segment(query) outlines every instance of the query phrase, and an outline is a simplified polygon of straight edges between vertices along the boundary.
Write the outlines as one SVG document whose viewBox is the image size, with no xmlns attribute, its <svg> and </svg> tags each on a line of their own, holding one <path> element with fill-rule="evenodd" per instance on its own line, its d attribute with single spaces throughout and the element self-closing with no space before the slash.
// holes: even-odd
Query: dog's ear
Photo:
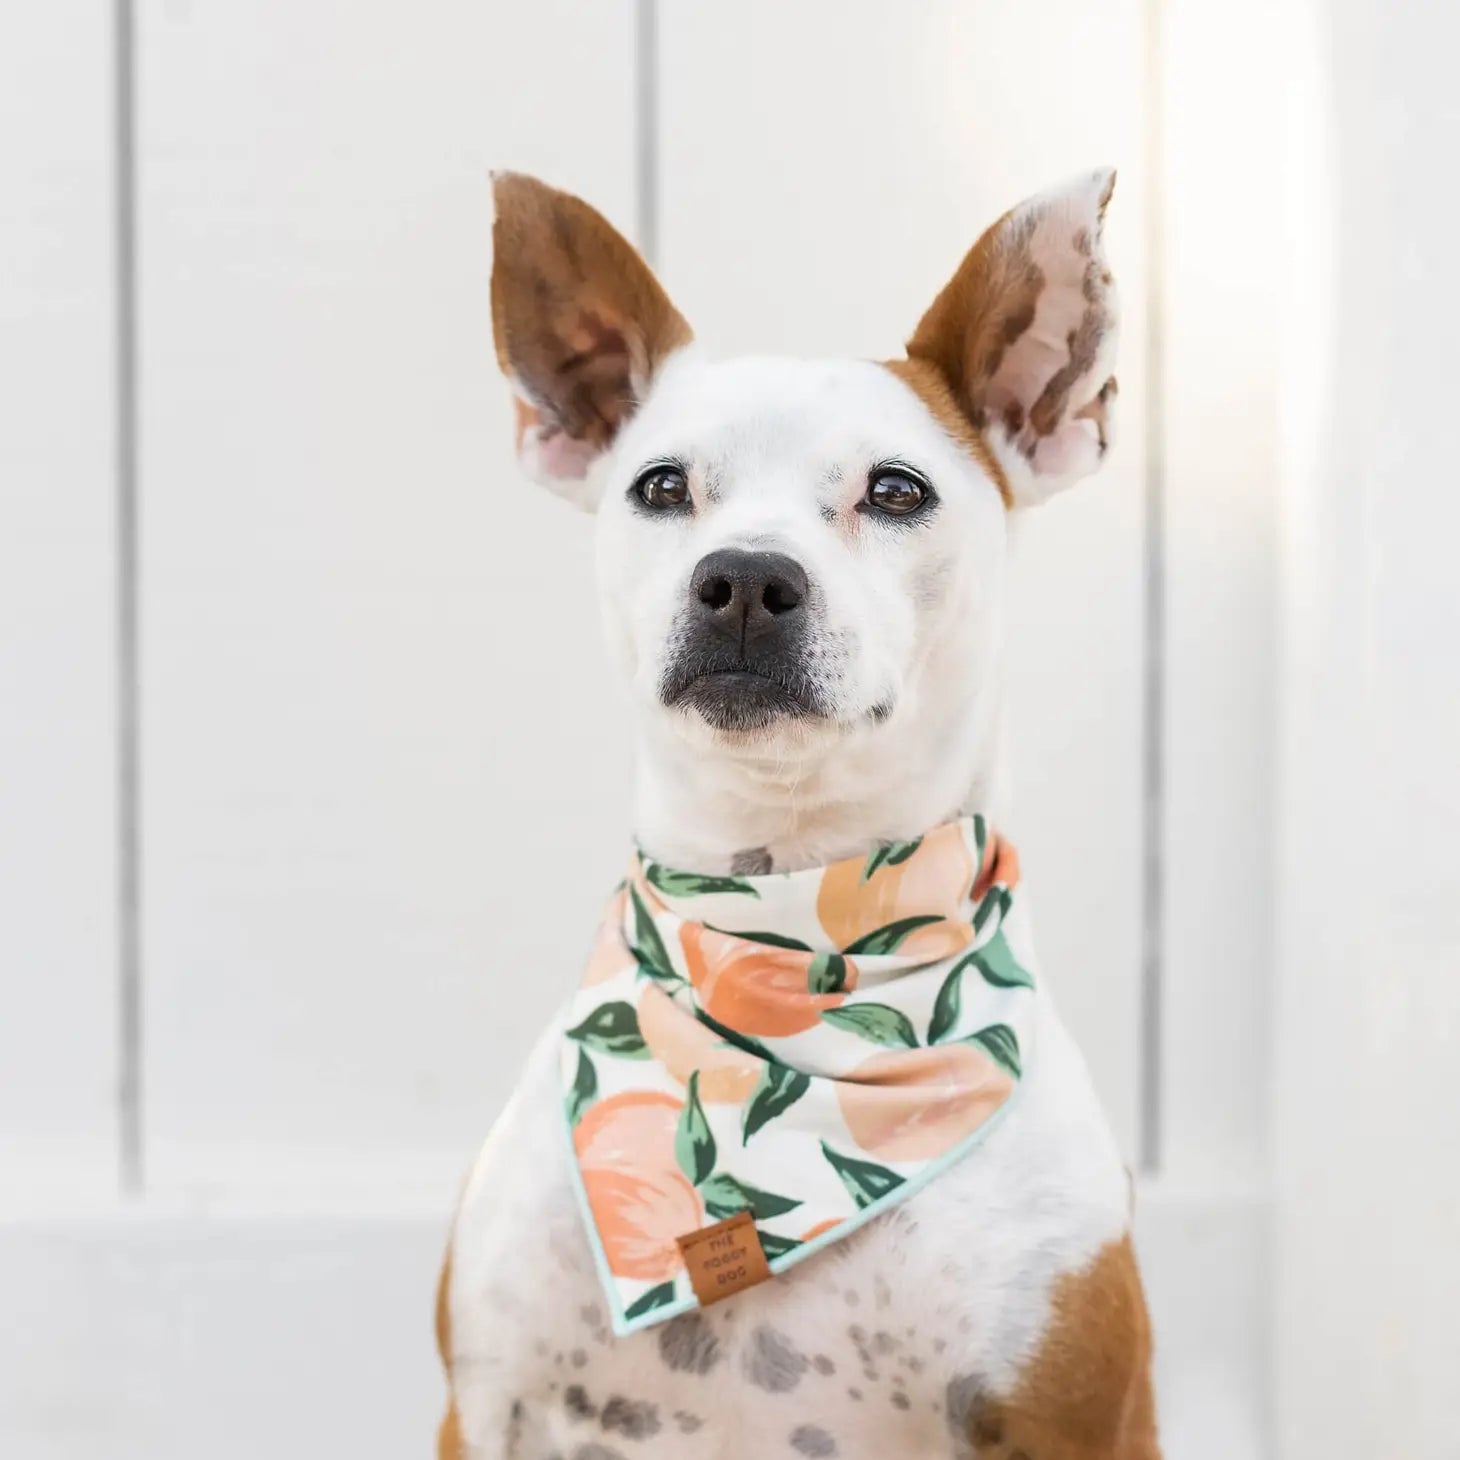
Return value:
<svg viewBox="0 0 1460 1460">
<path fill-rule="evenodd" d="M 494 255 L 491 288 L 493 325 L 497 358 L 515 393 L 517 452 L 528 474 L 584 506 L 593 505 L 583 479 L 634 409 L 664 358 L 691 339 L 691 331 L 636 250 L 595 210 L 575 197 L 518 173 L 495 174 Z"/>
<path fill-rule="evenodd" d="M 985 231 L 922 319 L 906 348 L 910 359 L 936 368 L 969 423 L 980 434 L 1005 474 L 1013 506 L 1033 505 L 1097 468 L 1110 442 L 1116 383 L 1111 372 L 1117 337 L 1116 294 L 1101 240 L 1104 213 L 1114 186 L 1115 172 L 1104 169 L 1023 202 Z"/>
</svg>

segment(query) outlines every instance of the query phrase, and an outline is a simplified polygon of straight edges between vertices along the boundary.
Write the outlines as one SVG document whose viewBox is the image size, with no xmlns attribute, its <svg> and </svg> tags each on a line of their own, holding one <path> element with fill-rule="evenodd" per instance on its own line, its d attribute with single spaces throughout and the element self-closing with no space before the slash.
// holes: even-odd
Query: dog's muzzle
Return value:
<svg viewBox="0 0 1460 1460">
<path fill-rule="evenodd" d="M 665 704 L 695 711 L 714 727 L 731 732 L 760 729 L 781 718 L 818 717 L 826 713 L 804 665 L 809 617 L 805 607 L 809 581 L 801 565 L 784 554 L 728 548 L 705 555 L 691 575 L 683 630 L 676 653 L 666 672 L 659 691 Z"/>
</svg>

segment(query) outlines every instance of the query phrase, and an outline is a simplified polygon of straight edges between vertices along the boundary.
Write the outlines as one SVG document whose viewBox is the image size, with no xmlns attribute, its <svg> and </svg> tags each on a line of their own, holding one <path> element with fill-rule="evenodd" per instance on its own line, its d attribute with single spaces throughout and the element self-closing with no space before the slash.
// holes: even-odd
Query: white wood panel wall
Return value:
<svg viewBox="0 0 1460 1460">
<path fill-rule="evenodd" d="M 1140 1070 L 1142 665 L 1143 287 L 1142 5 L 1136 0 L 1095 8 L 1065 0 L 1040 7 L 824 0 L 790 6 L 746 0 L 736 5 L 662 8 L 662 268 L 672 295 L 711 349 L 893 356 L 981 230 L 1022 197 L 1106 161 L 1121 171 L 1108 222 L 1110 251 L 1124 294 L 1119 446 L 1106 472 L 1025 522 L 1016 567 L 1009 664 L 1016 828 L 1039 916 L 1041 959 L 1086 1052 L 1126 1148 L 1135 1159 Z"/>
<path fill-rule="evenodd" d="M 626 748 L 601 655 L 589 584 L 589 522 L 525 484 L 512 464 L 508 405 L 491 350 L 489 168 L 521 166 L 586 192 L 624 228 L 634 222 L 633 31 L 629 0 L 607 4 L 311 3 L 143 7 L 142 247 L 146 761 L 147 1139 L 153 1184 L 186 1191 L 425 1179 L 448 1193 L 590 937 L 594 909 L 624 854 Z"/>
<path fill-rule="evenodd" d="M 56 0 L 48 5 L 0 7 L 0 1210 L 69 1200 L 113 1189 L 116 1177 L 115 698 L 111 48 L 108 5 L 101 0 Z"/>
<path fill-rule="evenodd" d="M 1175 1179 L 1202 1187 L 1261 1180 L 1270 1046 L 1273 906 L 1269 861 L 1273 835 L 1274 635 L 1279 484 L 1278 339 L 1279 281 L 1272 226 L 1250 227 L 1248 219 L 1283 217 L 1286 160 L 1282 138 L 1290 53 L 1283 45 L 1253 48 L 1250 35 L 1272 19 L 1265 0 L 1240 0 L 1218 9 L 1198 0 L 1167 0 L 1163 12 L 1165 318 L 1163 322 L 1165 619 L 1161 653 L 1165 714 L 1162 848 L 1164 918 L 1161 1165 Z M 1229 106 L 1231 76 L 1241 73 L 1250 96 L 1239 109 Z M 1237 198 L 1243 223 L 1231 224 Z"/>
</svg>

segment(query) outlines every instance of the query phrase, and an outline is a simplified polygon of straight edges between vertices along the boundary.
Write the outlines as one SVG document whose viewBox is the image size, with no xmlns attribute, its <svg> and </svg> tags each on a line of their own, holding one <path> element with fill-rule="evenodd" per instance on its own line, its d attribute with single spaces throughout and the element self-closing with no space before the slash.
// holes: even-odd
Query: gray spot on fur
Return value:
<svg viewBox="0 0 1460 1460">
<path fill-rule="evenodd" d="M 681 1433 L 688 1434 L 694 1433 L 700 1429 L 704 1423 L 703 1418 L 688 1411 L 680 1410 L 674 1413 L 675 1422 Z"/>
<path fill-rule="evenodd" d="M 507 1455 L 512 1456 L 519 1455 L 525 1411 L 523 1401 L 519 1398 L 514 1398 L 511 1405 L 506 1441 Z"/>
<path fill-rule="evenodd" d="M 946 1422 L 955 1442 L 955 1454 L 962 1460 L 973 1455 L 971 1440 L 971 1425 L 982 1404 L 982 1387 L 974 1375 L 960 1375 L 949 1381 L 946 1392 Z"/>
<path fill-rule="evenodd" d="M 575 1348 L 570 1355 L 570 1362 L 575 1369 L 580 1369 L 586 1366 L 588 1362 L 588 1356 L 585 1350 L 581 1348 Z"/>
<path fill-rule="evenodd" d="M 860 1295 L 856 1290 L 848 1289 L 845 1294 L 845 1300 L 848 1306 L 853 1307 L 857 1307 L 860 1302 Z"/>
<path fill-rule="evenodd" d="M 910 1409 L 910 1401 L 907 1395 L 902 1392 L 894 1392 L 891 1397 L 891 1401 L 894 1407 L 903 1411 Z"/>
<path fill-rule="evenodd" d="M 771 855 L 766 846 L 739 851 L 732 857 L 731 868 L 732 874 L 739 876 L 748 876 L 765 875 L 772 871 L 773 864 Z"/>
<path fill-rule="evenodd" d="M 793 1450 L 802 1455 L 810 1457 L 832 1457 L 837 1455 L 837 1444 L 833 1437 L 825 1430 L 813 1425 L 802 1425 L 793 1431 L 790 1437 L 790 1443 Z"/>
<path fill-rule="evenodd" d="M 664 1324 L 659 1331 L 659 1353 L 666 1367 L 675 1372 L 687 1372 L 703 1375 L 709 1373 L 724 1354 L 720 1342 L 701 1313 L 691 1312 L 677 1317 Z"/>
<path fill-rule="evenodd" d="M 812 1359 L 813 1366 L 820 1375 L 829 1376 L 835 1372 L 835 1364 L 829 1357 L 823 1354 L 818 1354 Z"/>
<path fill-rule="evenodd" d="M 760 1325 L 753 1332 L 743 1358 L 743 1369 L 750 1382 L 770 1393 L 786 1393 L 798 1385 L 808 1365 L 808 1360 L 783 1334 L 766 1325 Z"/>
<path fill-rule="evenodd" d="M 890 1334 L 885 1331 L 879 1331 L 874 1335 L 873 1342 L 874 1351 L 882 1356 L 892 1353 L 898 1346 L 898 1341 Z"/>
<path fill-rule="evenodd" d="M 657 1433 L 661 1427 L 657 1406 L 645 1401 L 633 1401 L 620 1396 L 612 1396 L 604 1406 L 599 1420 L 606 1431 L 620 1433 L 626 1438 L 634 1440 L 645 1439 Z"/>
<path fill-rule="evenodd" d="M 582 1385 L 571 1385 L 564 1392 L 564 1406 L 570 1417 L 576 1420 L 591 1420 L 597 1413 L 597 1407 L 590 1401 Z"/>
</svg>

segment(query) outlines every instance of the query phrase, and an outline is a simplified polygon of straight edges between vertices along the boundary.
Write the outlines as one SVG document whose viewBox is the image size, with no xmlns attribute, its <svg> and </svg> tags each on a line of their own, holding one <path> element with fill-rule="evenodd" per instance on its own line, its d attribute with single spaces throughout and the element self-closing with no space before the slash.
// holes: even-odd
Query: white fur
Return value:
<svg viewBox="0 0 1460 1460">
<path fill-rule="evenodd" d="M 966 809 L 981 809 L 1018 839 L 1007 818 L 1000 747 L 1002 616 L 1010 521 L 994 485 L 901 381 L 874 363 L 755 360 L 709 363 L 692 348 L 673 357 L 593 478 L 599 497 L 598 570 L 609 642 L 633 689 L 639 732 L 635 833 L 650 855 L 676 865 L 719 871 L 747 848 L 766 848 L 779 869 L 851 856 L 878 838 L 911 836 Z M 569 1179 L 552 1029 L 532 1057 L 522 1084 L 476 1164 L 453 1231 L 450 1370 L 463 1432 L 474 1460 L 698 1460 L 819 1454 L 828 1435 L 840 1460 L 971 1455 L 961 1415 L 975 1391 L 1007 1387 L 1045 1329 L 1053 1280 L 1086 1265 L 1127 1227 L 1127 1180 L 1081 1059 L 1041 988 L 1030 1069 L 1010 1112 L 977 1151 L 916 1198 L 804 1264 L 707 1311 L 613 1340 Z M 834 712 L 827 723 L 798 722 L 755 736 L 721 734 L 656 697 L 694 563 L 716 546 L 751 543 L 794 555 L 808 571 L 815 674 Z M 921 469 L 936 486 L 941 506 L 927 523 L 900 528 L 853 513 L 871 465 L 891 456 Z M 632 512 L 626 495 L 642 463 L 669 454 L 690 462 L 697 512 L 671 521 Z M 670 1361 L 694 1351 L 708 1371 Z M 578 970 L 551 971 L 568 993 Z M 596 910 L 583 909 L 585 951 Z M 891 701 L 892 712 L 878 723 L 868 711 Z"/>
</svg>

